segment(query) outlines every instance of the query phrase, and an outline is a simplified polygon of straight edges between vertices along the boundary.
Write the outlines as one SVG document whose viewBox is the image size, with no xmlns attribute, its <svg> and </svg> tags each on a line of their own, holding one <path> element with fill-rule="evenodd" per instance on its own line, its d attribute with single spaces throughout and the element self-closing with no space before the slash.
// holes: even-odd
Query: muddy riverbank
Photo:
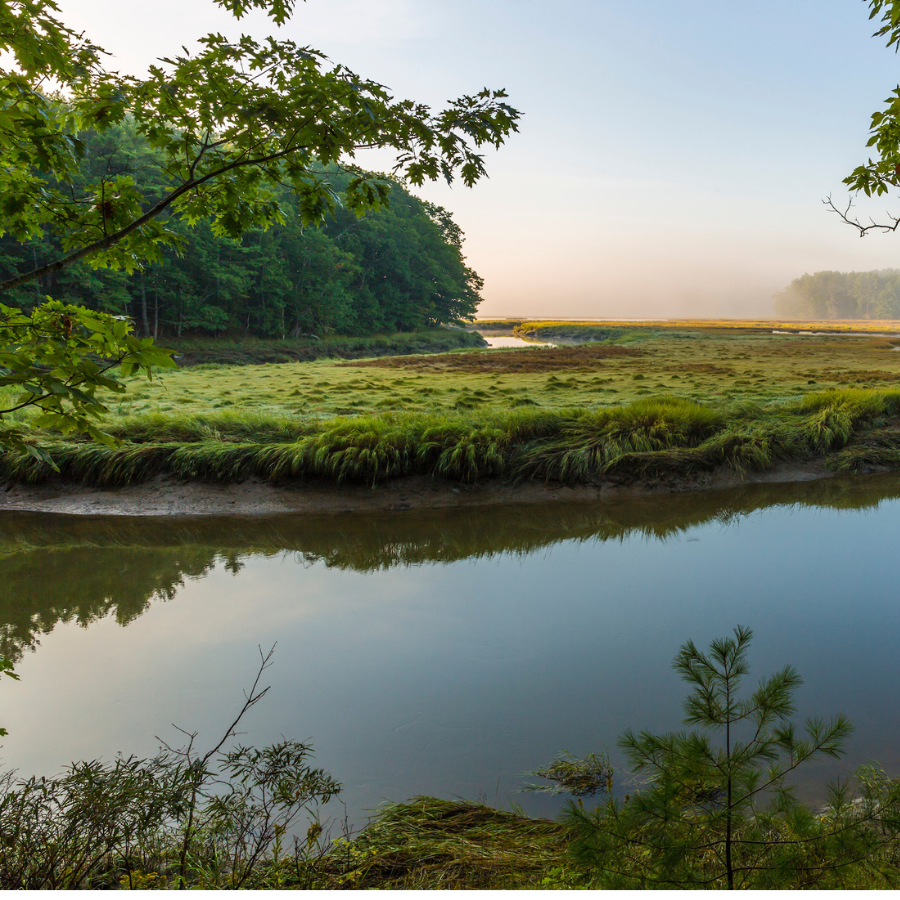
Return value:
<svg viewBox="0 0 900 900">
<path fill-rule="evenodd" d="M 296 513 L 345 513 L 359 511 L 455 508 L 549 501 L 600 500 L 607 498 L 726 488 L 746 484 L 809 481 L 834 475 L 820 462 L 782 464 L 766 471 L 740 473 L 724 465 L 709 473 L 647 481 L 607 481 L 586 486 L 533 481 L 516 484 L 487 480 L 468 485 L 422 476 L 400 478 L 374 487 L 317 483 L 274 485 L 253 479 L 238 484 L 186 483 L 164 477 L 122 488 L 98 488 L 62 482 L 49 482 L 37 485 L 15 484 L 0 492 L 0 509 L 83 515 L 163 516 Z"/>
</svg>

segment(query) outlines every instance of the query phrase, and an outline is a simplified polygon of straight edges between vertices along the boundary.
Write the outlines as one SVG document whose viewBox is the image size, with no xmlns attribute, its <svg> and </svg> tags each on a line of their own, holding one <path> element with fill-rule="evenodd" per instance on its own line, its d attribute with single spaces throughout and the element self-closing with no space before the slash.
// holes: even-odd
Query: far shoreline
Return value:
<svg viewBox="0 0 900 900">
<path fill-rule="evenodd" d="M 0 512 L 36 512 L 65 515 L 144 516 L 259 516 L 283 514 L 350 514 L 358 512 L 396 512 L 543 502 L 598 502 L 625 497 L 724 489 L 751 484 L 802 482 L 834 477 L 839 474 L 826 468 L 822 459 L 800 463 L 783 463 L 762 471 L 740 473 L 725 465 L 710 472 L 648 481 L 605 481 L 588 484 L 531 481 L 513 484 L 494 479 L 465 484 L 424 476 L 405 476 L 372 487 L 306 482 L 280 486 L 253 479 L 238 483 L 181 482 L 164 476 L 123 488 L 102 488 L 62 482 L 48 482 L 36 485 L 17 483 L 0 492 Z M 891 470 L 886 466 L 871 467 L 866 474 L 881 474 Z"/>
</svg>

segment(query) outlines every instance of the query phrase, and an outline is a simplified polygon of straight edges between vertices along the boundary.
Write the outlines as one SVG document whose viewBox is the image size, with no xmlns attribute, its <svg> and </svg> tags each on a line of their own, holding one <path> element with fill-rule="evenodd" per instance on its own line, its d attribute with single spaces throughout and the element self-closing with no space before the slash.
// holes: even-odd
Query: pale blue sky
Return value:
<svg viewBox="0 0 900 900">
<path fill-rule="evenodd" d="M 473 189 L 432 186 L 421 193 L 451 210 L 466 233 L 469 262 L 487 279 L 482 315 L 603 316 L 763 315 L 772 311 L 771 293 L 808 270 L 900 267 L 900 236 L 872 236 L 862 240 L 826 212 L 820 201 L 830 193 L 843 198 L 841 179 L 864 158 L 869 117 L 898 82 L 899 59 L 876 40 L 862 0 L 750 0 L 741 4 L 694 0 L 559 0 L 552 4 L 527 0 L 307 0 L 282 32 L 391 87 L 397 94 L 435 104 L 485 86 L 507 88 L 511 103 L 525 113 L 520 133 L 489 161 L 490 180 Z M 133 71 L 208 30 L 262 34 L 273 29 L 261 15 L 236 24 L 205 0 L 60 0 L 64 16 L 117 55 L 119 67 Z M 875 205 L 900 211 L 900 199 Z"/>
</svg>

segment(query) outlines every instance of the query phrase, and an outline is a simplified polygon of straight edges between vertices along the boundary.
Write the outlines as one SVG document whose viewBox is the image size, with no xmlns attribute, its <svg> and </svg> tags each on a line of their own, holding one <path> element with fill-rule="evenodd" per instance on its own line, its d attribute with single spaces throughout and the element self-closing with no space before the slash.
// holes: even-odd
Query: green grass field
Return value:
<svg viewBox="0 0 900 900">
<path fill-rule="evenodd" d="M 306 417 L 370 415 L 389 410 L 437 413 L 488 406 L 496 410 L 534 405 L 551 410 L 578 406 L 590 409 L 613 406 L 660 393 L 706 403 L 736 402 L 779 403 L 825 388 L 852 387 L 884 388 L 900 384 L 900 356 L 889 338 L 727 334 L 681 331 L 632 339 L 626 346 L 632 353 L 610 356 L 604 351 L 525 349 L 485 351 L 348 362 L 331 360 L 261 365 L 200 365 L 165 373 L 152 383 L 136 381 L 126 397 L 111 407 L 116 418 L 147 414 L 207 414 L 217 409 Z"/>
<path fill-rule="evenodd" d="M 485 477 L 557 479 L 582 483 L 615 474 L 654 478 L 702 471 L 723 463 L 739 469 L 765 468 L 780 460 L 831 456 L 830 463 L 839 470 L 860 470 L 873 464 L 893 466 L 900 442 L 894 420 L 900 407 L 900 340 L 875 336 L 775 335 L 753 329 L 689 327 L 681 323 L 676 327 L 619 332 L 609 341 L 568 347 L 461 351 L 440 354 L 254 365 L 196 365 L 164 373 L 152 381 L 134 380 L 127 394 L 112 400 L 105 428 L 123 442 L 116 450 L 36 432 L 33 439 L 49 447 L 67 479 L 89 483 L 123 484 L 164 473 L 187 479 L 235 480 L 253 476 L 274 480 L 303 477 L 370 482 L 416 472 L 469 481 Z M 47 466 L 6 455 L 1 464 L 7 478 L 37 480 L 53 475 Z"/>
</svg>

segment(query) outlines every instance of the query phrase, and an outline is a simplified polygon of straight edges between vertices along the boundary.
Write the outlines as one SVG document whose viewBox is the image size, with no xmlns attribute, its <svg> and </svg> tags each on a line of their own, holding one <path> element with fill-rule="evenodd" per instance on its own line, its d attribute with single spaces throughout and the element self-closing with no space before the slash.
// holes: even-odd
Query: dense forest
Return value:
<svg viewBox="0 0 900 900">
<path fill-rule="evenodd" d="M 296 199 L 286 187 L 277 198 L 285 214 L 285 223 L 245 234 L 239 241 L 214 232 L 209 222 L 201 221 L 191 228 L 172 220 L 167 224 L 184 236 L 178 253 L 165 249 L 159 260 L 133 272 L 93 269 L 87 263 L 77 263 L 41 281 L 7 293 L 1 300 L 7 305 L 29 308 L 47 296 L 134 319 L 137 333 L 161 338 L 188 335 L 251 335 L 259 337 L 296 337 L 310 333 L 366 334 L 383 331 L 404 331 L 457 321 L 475 313 L 483 280 L 465 264 L 461 249 L 463 235 L 447 211 L 412 196 L 400 184 L 391 183 L 389 206 L 359 218 L 339 205 L 319 228 L 302 224 Z M 89 132 L 81 134 L 86 150 L 82 167 L 85 178 L 127 173 L 153 196 L 151 152 L 128 123 L 100 134 Z M 0 240 L 0 277 L 5 278 L 59 257 L 63 248 L 50 235 L 23 244 L 8 235 Z M 323 174 L 338 195 L 352 176 L 332 166 Z M 114 196 L 102 198 L 104 203 L 115 203 Z"/>
<path fill-rule="evenodd" d="M 833 271 L 818 272 L 795 279 L 788 287 L 774 296 L 776 315 L 783 318 L 802 319 L 900 319 L 900 269 L 888 269 L 878 271 L 845 273 Z"/>
</svg>

